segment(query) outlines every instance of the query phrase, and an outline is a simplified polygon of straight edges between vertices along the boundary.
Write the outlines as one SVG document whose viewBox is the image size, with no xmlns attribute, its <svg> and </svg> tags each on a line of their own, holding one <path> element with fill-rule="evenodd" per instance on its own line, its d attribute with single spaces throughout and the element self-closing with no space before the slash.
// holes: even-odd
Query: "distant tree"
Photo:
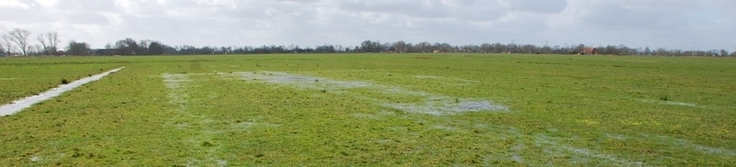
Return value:
<svg viewBox="0 0 736 167">
<path fill-rule="evenodd" d="M 163 45 L 163 53 L 161 54 L 168 54 L 166 55 L 174 54 L 178 54 L 177 49 L 173 47 L 165 45 Z"/>
<path fill-rule="evenodd" d="M 197 54 L 213 54 L 215 53 L 215 49 L 213 49 L 217 47 L 215 47 L 205 46 L 201 48 L 197 51 Z"/>
<path fill-rule="evenodd" d="M 727 57 L 728 56 L 728 52 L 726 50 L 722 49 L 720 51 L 720 56 L 723 57 Z"/>
<path fill-rule="evenodd" d="M 12 41 L 11 42 L 10 37 L 6 35 L 2 35 L 0 38 L 2 38 L 2 44 L 1 44 L 4 48 L 6 54 L 9 55 L 13 53 L 13 50 L 15 50 Z"/>
<path fill-rule="evenodd" d="M 84 42 L 77 42 L 73 40 L 71 40 L 68 45 L 66 49 L 66 54 L 73 55 L 77 55 L 82 56 L 89 55 L 91 52 L 90 45 Z"/>
<path fill-rule="evenodd" d="M 403 41 L 400 41 L 393 43 L 393 47 L 400 53 L 402 53 L 406 52 L 406 43 Z"/>
<path fill-rule="evenodd" d="M 141 40 L 137 45 L 138 47 L 135 52 L 140 55 L 146 55 L 150 54 L 148 52 L 149 43 L 152 41 L 148 40 Z"/>
<path fill-rule="evenodd" d="M 378 51 L 383 52 L 392 47 L 393 47 L 393 44 L 388 42 L 384 42 L 386 43 L 381 44 L 379 49 L 381 49 Z M 395 47 L 394 50 L 396 49 Z M 397 52 L 396 50 L 395 52 Z"/>
<path fill-rule="evenodd" d="M 539 51 L 545 54 L 551 54 L 552 52 L 552 48 L 550 47 L 548 46 L 550 45 L 545 44 Z"/>
<path fill-rule="evenodd" d="M 634 55 L 638 54 L 638 51 L 636 49 L 628 47 L 622 44 L 620 46 L 619 44 L 620 53 L 618 54 L 623 55 Z M 678 53 L 682 51 L 678 50 Z"/>
<path fill-rule="evenodd" d="M 380 52 L 382 48 L 380 42 L 378 41 L 373 41 L 367 40 L 362 43 L 361 44 L 361 50 L 364 52 L 372 52 L 376 53 Z"/>
<path fill-rule="evenodd" d="M 45 34 L 40 34 L 36 39 L 38 40 L 42 47 L 44 52 L 44 54 L 50 55 L 50 53 L 47 46 L 45 38 Z"/>
<path fill-rule="evenodd" d="M 480 48 L 481 52 L 488 53 L 493 53 L 493 45 L 492 45 L 488 43 L 484 43 L 480 45 Z"/>
<path fill-rule="evenodd" d="M 655 50 L 655 54 L 661 56 L 667 56 L 669 55 L 666 49 L 664 48 L 659 48 Z"/>
<path fill-rule="evenodd" d="M 429 53 L 431 53 L 433 51 L 432 47 L 430 43 L 425 41 L 426 42 L 421 42 L 415 45 L 415 48 L 416 52 Z"/>
<path fill-rule="evenodd" d="M 320 53 L 335 53 L 336 51 L 335 52 L 335 47 L 332 45 L 328 45 L 327 44 L 320 46 L 316 46 L 315 51 L 315 52 Z"/>
<path fill-rule="evenodd" d="M 104 47 L 105 48 L 104 52 L 99 52 L 95 54 L 98 54 L 113 55 L 118 54 L 118 52 L 116 48 L 116 46 L 112 45 L 114 44 L 108 42 Z"/>
<path fill-rule="evenodd" d="M 158 42 L 153 41 L 155 42 L 151 42 L 148 47 L 148 54 L 155 55 L 160 55 L 164 53 L 164 45 L 163 45 Z"/>
<path fill-rule="evenodd" d="M 297 44 L 296 47 L 295 45 L 293 49 L 292 49 L 294 53 L 302 53 L 303 52 L 303 48 L 302 50 Z"/>
<path fill-rule="evenodd" d="M 525 44 L 527 45 L 522 45 L 520 48 L 520 52 L 525 53 L 535 53 L 537 49 L 537 47 L 533 45 L 529 44 Z"/>
<path fill-rule="evenodd" d="M 344 47 L 341 45 L 334 45 L 334 48 L 335 52 L 343 52 L 344 51 Z"/>
<path fill-rule="evenodd" d="M 456 52 L 456 49 L 452 48 L 454 47 L 452 46 L 448 43 L 442 43 L 435 49 L 438 49 L 445 52 Z"/>
<path fill-rule="evenodd" d="M 233 47 L 231 46 L 222 46 L 221 48 L 220 46 L 219 53 L 222 54 L 229 54 L 233 52 Z"/>
<path fill-rule="evenodd" d="M 180 46 L 179 49 L 178 48 L 180 54 L 197 54 L 197 48 L 193 46 L 187 45 L 183 45 L 185 46 Z"/>
<path fill-rule="evenodd" d="M 43 34 L 38 34 L 40 35 L 36 38 L 40 43 L 42 47 L 44 54 L 49 55 L 55 55 L 58 49 L 57 46 L 60 41 L 58 38 L 58 33 L 56 32 L 50 32 Z"/>
<path fill-rule="evenodd" d="M 370 40 L 367 40 L 361 43 L 361 50 L 365 52 L 373 52 L 372 49 L 372 45 L 370 44 L 372 44 Z"/>
<path fill-rule="evenodd" d="M 108 54 L 136 55 L 153 54 L 255 54 L 282 53 L 349 53 L 380 52 L 392 46 L 400 53 L 431 53 L 435 51 L 462 53 L 500 53 L 504 52 L 523 53 L 550 54 L 571 54 L 582 53 L 583 48 L 591 49 L 592 47 L 582 44 L 566 43 L 562 45 L 549 46 L 545 40 L 539 45 L 516 43 L 512 38 L 511 43 L 484 43 L 480 45 L 468 44 L 470 45 L 451 45 L 447 43 L 431 42 L 422 42 L 414 44 L 401 41 L 390 43 L 381 43 L 377 41 L 365 40 L 357 46 L 352 46 L 332 45 L 326 44 L 317 46 L 313 49 L 309 47 L 303 48 L 296 45 L 263 45 L 255 47 L 251 46 L 205 46 L 200 48 L 186 45 L 173 47 L 164 45 L 159 42 L 150 40 L 144 40 L 137 42 L 127 37 L 126 39 L 115 42 L 114 45 L 109 43 L 104 47 L 113 52 Z M 631 48 L 624 45 L 603 45 L 599 44 L 595 49 L 598 54 L 621 55 L 643 55 L 676 56 L 689 55 L 696 56 L 736 56 L 736 52 L 732 53 L 722 50 L 709 50 L 707 51 L 674 49 L 668 50 L 664 48 L 651 49 L 648 47 Z M 9 52 L 16 45 L 0 43 L 0 52 Z M 42 49 L 31 47 L 27 47 L 29 50 L 25 53 L 38 53 L 33 50 L 42 50 L 49 47 L 38 47 Z M 8 41 L 10 36 L 6 35 Z M 47 43 L 42 42 L 42 45 Z"/>
<path fill-rule="evenodd" d="M 117 49 L 117 54 L 122 55 L 133 55 L 137 54 L 136 51 L 138 51 L 139 47 L 135 40 L 134 40 L 130 38 L 125 38 L 127 39 L 117 41 L 115 44 L 114 48 Z"/>
<path fill-rule="evenodd" d="M 574 48 L 575 52 L 576 53 L 580 53 L 587 47 L 583 44 L 579 44 L 578 46 Z"/>
<path fill-rule="evenodd" d="M 30 47 L 28 43 L 28 37 L 30 36 L 31 32 L 27 30 L 18 28 L 15 28 L 15 29 L 8 33 L 8 35 L 3 35 L 3 38 L 7 38 L 15 44 L 16 44 L 21 51 L 23 55 L 27 55 L 28 50 Z"/>
<path fill-rule="evenodd" d="M 28 55 L 45 55 L 45 50 L 42 45 L 36 44 L 37 45 L 29 46 Z"/>
</svg>

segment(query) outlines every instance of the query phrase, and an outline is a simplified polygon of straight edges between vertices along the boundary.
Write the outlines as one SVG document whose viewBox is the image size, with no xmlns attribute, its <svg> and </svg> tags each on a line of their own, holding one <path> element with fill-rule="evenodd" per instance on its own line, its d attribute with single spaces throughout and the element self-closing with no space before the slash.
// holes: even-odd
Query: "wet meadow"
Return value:
<svg viewBox="0 0 736 167">
<path fill-rule="evenodd" d="M 736 163 L 736 59 L 717 58 L 564 55 L 479 54 L 448 53 L 444 54 L 322 54 L 153 56 L 22 58 L 0 58 L 0 104 L 8 104 L 17 99 L 43 92 L 60 84 L 120 67 L 125 68 L 100 80 L 92 82 L 14 114 L 0 117 L 0 164 L 12 166 L 96 166 L 107 165 L 140 166 L 248 166 L 257 165 L 288 166 L 450 166 L 722 166 Z"/>
</svg>

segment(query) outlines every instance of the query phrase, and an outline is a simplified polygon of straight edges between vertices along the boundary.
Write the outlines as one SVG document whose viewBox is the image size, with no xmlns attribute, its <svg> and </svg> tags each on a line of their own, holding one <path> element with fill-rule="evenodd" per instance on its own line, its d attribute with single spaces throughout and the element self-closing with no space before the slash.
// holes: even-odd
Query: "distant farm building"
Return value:
<svg viewBox="0 0 736 167">
<path fill-rule="evenodd" d="M 581 54 L 586 55 L 595 55 L 596 53 L 596 48 L 592 47 L 586 47 L 582 48 Z"/>
<path fill-rule="evenodd" d="M 398 51 L 394 48 L 396 47 L 390 46 L 386 47 L 384 47 L 381 52 L 386 53 L 394 53 Z"/>
<path fill-rule="evenodd" d="M 93 51 L 93 55 L 114 55 L 119 53 L 119 50 L 117 49 L 97 49 Z"/>
</svg>

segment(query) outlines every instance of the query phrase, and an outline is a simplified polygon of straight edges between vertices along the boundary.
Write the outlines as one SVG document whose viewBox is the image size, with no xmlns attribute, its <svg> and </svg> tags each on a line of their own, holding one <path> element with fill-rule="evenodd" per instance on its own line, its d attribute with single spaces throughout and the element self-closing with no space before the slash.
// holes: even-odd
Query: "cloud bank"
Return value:
<svg viewBox="0 0 736 167">
<path fill-rule="evenodd" d="M 632 47 L 663 47 L 673 49 L 696 49 L 703 50 L 718 49 L 735 50 L 736 46 L 736 0 L 548 0 L 544 1 L 528 0 L 112 0 L 108 1 L 90 0 L 0 0 L 0 32 L 7 32 L 15 28 L 27 29 L 37 34 L 56 30 L 65 42 L 71 40 L 87 42 L 96 48 L 102 47 L 107 43 L 126 38 L 157 40 L 169 45 L 226 46 L 297 45 L 305 47 L 327 44 L 354 46 L 365 40 L 379 40 L 383 42 L 404 41 L 414 43 L 425 41 L 434 42 L 444 42 L 456 45 L 490 43 L 510 43 L 564 45 L 582 44 L 589 45 L 626 45 Z"/>
</svg>

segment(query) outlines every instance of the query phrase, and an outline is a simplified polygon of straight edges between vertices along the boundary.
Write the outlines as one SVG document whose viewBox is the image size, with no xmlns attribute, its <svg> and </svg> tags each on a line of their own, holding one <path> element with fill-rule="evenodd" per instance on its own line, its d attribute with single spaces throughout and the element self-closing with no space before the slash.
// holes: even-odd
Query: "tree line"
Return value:
<svg viewBox="0 0 736 167">
<path fill-rule="evenodd" d="M 249 46 L 211 46 L 197 47 L 188 45 L 176 46 L 166 45 L 158 41 L 145 39 L 137 41 L 130 38 L 121 39 L 113 43 L 107 43 L 103 49 L 92 49 L 89 44 L 72 40 L 63 48 L 59 48 L 60 39 L 57 32 L 49 32 L 40 34 L 34 39 L 39 43 L 31 45 L 31 31 L 17 28 L 1 36 L 2 40 L 0 44 L 0 54 L 21 56 L 36 55 L 74 55 L 81 56 L 96 55 L 100 56 L 109 55 L 200 55 L 223 54 L 261 54 L 284 53 L 383 53 L 387 52 L 404 53 L 510 53 L 537 54 L 585 54 L 620 55 L 668 56 L 736 57 L 736 51 L 730 53 L 724 49 L 718 50 L 699 50 L 695 49 L 685 50 L 681 48 L 673 49 L 660 48 L 652 49 L 648 47 L 640 48 L 633 48 L 623 45 L 592 46 L 581 44 L 571 44 L 550 46 L 544 43 L 540 45 L 508 43 L 485 43 L 478 45 L 453 45 L 446 43 L 440 43 L 420 42 L 415 44 L 402 41 L 392 42 L 393 43 L 367 40 L 355 46 L 329 45 L 328 44 L 312 47 L 301 47 L 297 45 L 265 45 L 257 47 Z"/>
</svg>

